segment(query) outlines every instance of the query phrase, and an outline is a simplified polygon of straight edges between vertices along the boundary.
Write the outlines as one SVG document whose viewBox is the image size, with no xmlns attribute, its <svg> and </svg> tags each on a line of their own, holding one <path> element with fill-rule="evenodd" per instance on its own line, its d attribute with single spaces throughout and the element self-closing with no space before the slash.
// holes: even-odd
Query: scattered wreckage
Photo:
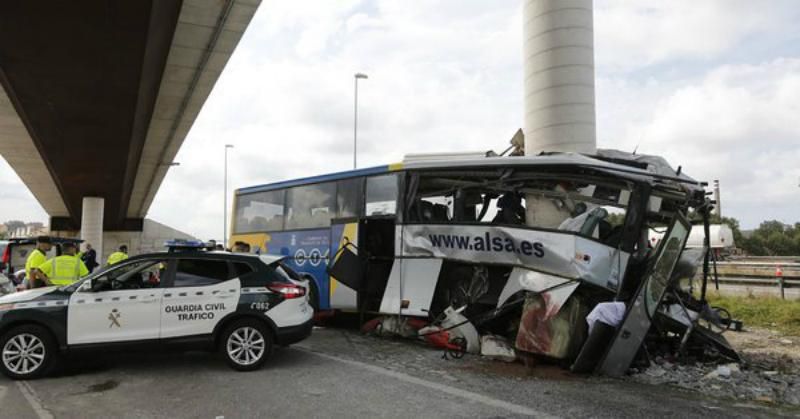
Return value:
<svg viewBox="0 0 800 419">
<path fill-rule="evenodd" d="M 663 158 L 600 149 L 595 155 L 549 153 L 536 156 L 497 156 L 439 159 L 427 157 L 410 158 L 391 169 L 398 177 L 397 215 L 357 219 L 345 231 L 328 267 L 331 280 L 331 299 L 345 291 L 352 295 L 353 308 L 362 315 L 363 331 L 423 339 L 457 358 L 466 353 L 481 353 L 499 359 L 545 359 L 570 367 L 576 372 L 620 376 L 636 362 L 644 362 L 656 354 L 675 358 L 740 360 L 720 332 L 731 320 L 710 307 L 705 298 L 711 260 L 706 249 L 684 250 L 691 228 L 690 217 L 701 217 L 707 233 L 712 206 L 703 184 L 670 167 Z M 699 286 L 691 280 L 701 265 L 704 278 Z M 648 239 L 652 230 L 664 234 L 656 244 Z M 550 212 L 550 217 L 538 217 L 536 211 Z"/>
</svg>

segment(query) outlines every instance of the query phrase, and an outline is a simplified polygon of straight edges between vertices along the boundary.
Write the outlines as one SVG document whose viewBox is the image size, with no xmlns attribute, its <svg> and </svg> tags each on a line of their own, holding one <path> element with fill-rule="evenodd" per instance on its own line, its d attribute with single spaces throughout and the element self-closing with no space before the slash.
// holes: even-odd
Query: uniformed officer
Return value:
<svg viewBox="0 0 800 419">
<path fill-rule="evenodd" d="M 46 236 L 37 236 L 36 248 L 31 252 L 26 261 L 25 268 L 26 277 L 28 282 L 28 286 L 32 288 L 36 286 L 38 281 L 38 270 L 39 266 L 46 262 L 47 258 L 46 254 L 52 249 L 52 243 L 50 238 Z"/>
<path fill-rule="evenodd" d="M 107 265 L 112 265 L 128 259 L 128 249 L 126 245 L 121 245 L 118 251 L 113 253 L 108 257 L 107 261 Z"/>
<path fill-rule="evenodd" d="M 65 242 L 62 246 L 62 255 L 51 259 L 39 266 L 40 272 L 45 276 L 47 281 L 50 285 L 61 286 L 70 285 L 89 273 L 85 265 L 76 254 L 77 250 L 76 244 L 72 242 Z"/>
</svg>

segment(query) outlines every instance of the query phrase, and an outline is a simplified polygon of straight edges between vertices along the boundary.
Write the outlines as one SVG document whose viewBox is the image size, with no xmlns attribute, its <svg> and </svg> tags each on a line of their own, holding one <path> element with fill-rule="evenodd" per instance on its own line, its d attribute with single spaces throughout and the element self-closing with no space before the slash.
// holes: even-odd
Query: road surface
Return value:
<svg viewBox="0 0 800 419">
<path fill-rule="evenodd" d="M 782 414 L 795 415 L 799 412 L 712 399 L 666 387 L 648 386 L 615 379 L 575 377 L 556 367 L 539 366 L 530 371 L 521 365 L 488 361 L 469 355 L 460 360 L 443 360 L 441 352 L 412 342 L 362 336 L 355 331 L 318 328 L 310 339 L 290 348 L 279 348 L 263 370 L 249 373 L 234 372 L 214 355 L 205 353 L 120 355 L 107 358 L 76 361 L 59 376 L 26 382 L 16 382 L 0 377 L 0 417 L 20 419 L 109 417 L 130 418 L 168 418 L 335 417 L 481 417 L 485 418 L 510 417 L 764 417 Z"/>
</svg>

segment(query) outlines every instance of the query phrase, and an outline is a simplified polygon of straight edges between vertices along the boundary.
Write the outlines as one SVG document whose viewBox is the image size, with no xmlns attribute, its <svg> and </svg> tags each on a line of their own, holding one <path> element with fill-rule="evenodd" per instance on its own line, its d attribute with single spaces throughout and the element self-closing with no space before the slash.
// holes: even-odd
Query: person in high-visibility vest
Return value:
<svg viewBox="0 0 800 419">
<path fill-rule="evenodd" d="M 77 248 L 75 243 L 67 242 L 62 245 L 62 255 L 51 259 L 39 266 L 39 269 L 50 285 L 61 286 L 69 285 L 77 281 L 82 277 L 88 275 L 89 271 L 79 257 L 76 256 Z"/>
<path fill-rule="evenodd" d="M 39 236 L 37 239 L 36 247 L 29 255 L 26 261 L 25 268 L 26 278 L 28 283 L 28 287 L 33 288 L 37 286 L 39 281 L 39 274 L 38 270 L 39 266 L 46 262 L 47 258 L 46 254 L 52 249 L 52 243 L 50 238 L 46 236 Z"/>
<path fill-rule="evenodd" d="M 107 265 L 113 265 L 128 259 L 128 249 L 126 245 L 120 246 L 118 251 L 113 253 L 108 257 L 107 261 Z"/>
</svg>

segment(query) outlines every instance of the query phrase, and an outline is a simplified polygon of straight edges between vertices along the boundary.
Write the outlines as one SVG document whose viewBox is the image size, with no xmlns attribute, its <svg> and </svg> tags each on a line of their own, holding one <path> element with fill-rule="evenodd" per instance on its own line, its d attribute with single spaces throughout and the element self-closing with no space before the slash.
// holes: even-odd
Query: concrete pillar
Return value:
<svg viewBox="0 0 800 419">
<path fill-rule="evenodd" d="M 714 180 L 713 184 L 714 186 L 714 198 L 716 202 L 716 206 L 715 211 L 717 215 L 721 218 L 722 217 L 721 204 L 721 198 L 719 180 Z"/>
<path fill-rule="evenodd" d="M 526 154 L 532 155 L 544 151 L 558 151 L 592 153 L 596 152 L 593 41 L 593 0 L 526 0 L 523 15 L 524 40 L 523 44 L 524 58 L 525 123 L 524 127 Z"/>
<path fill-rule="evenodd" d="M 90 243 L 97 253 L 97 262 L 102 266 L 104 261 L 103 246 L 103 231 L 104 209 L 104 199 L 97 197 L 84 197 L 82 205 L 81 232 L 81 239 L 86 243 Z"/>
<path fill-rule="evenodd" d="M 526 155 L 536 155 L 543 151 L 550 152 L 572 152 L 592 154 L 596 152 L 593 41 L 593 0 L 524 0 L 523 20 L 524 90 L 524 127 Z M 556 208 L 550 200 L 529 196 L 526 200 L 529 225 L 549 227 L 557 226 L 567 215 Z"/>
</svg>

